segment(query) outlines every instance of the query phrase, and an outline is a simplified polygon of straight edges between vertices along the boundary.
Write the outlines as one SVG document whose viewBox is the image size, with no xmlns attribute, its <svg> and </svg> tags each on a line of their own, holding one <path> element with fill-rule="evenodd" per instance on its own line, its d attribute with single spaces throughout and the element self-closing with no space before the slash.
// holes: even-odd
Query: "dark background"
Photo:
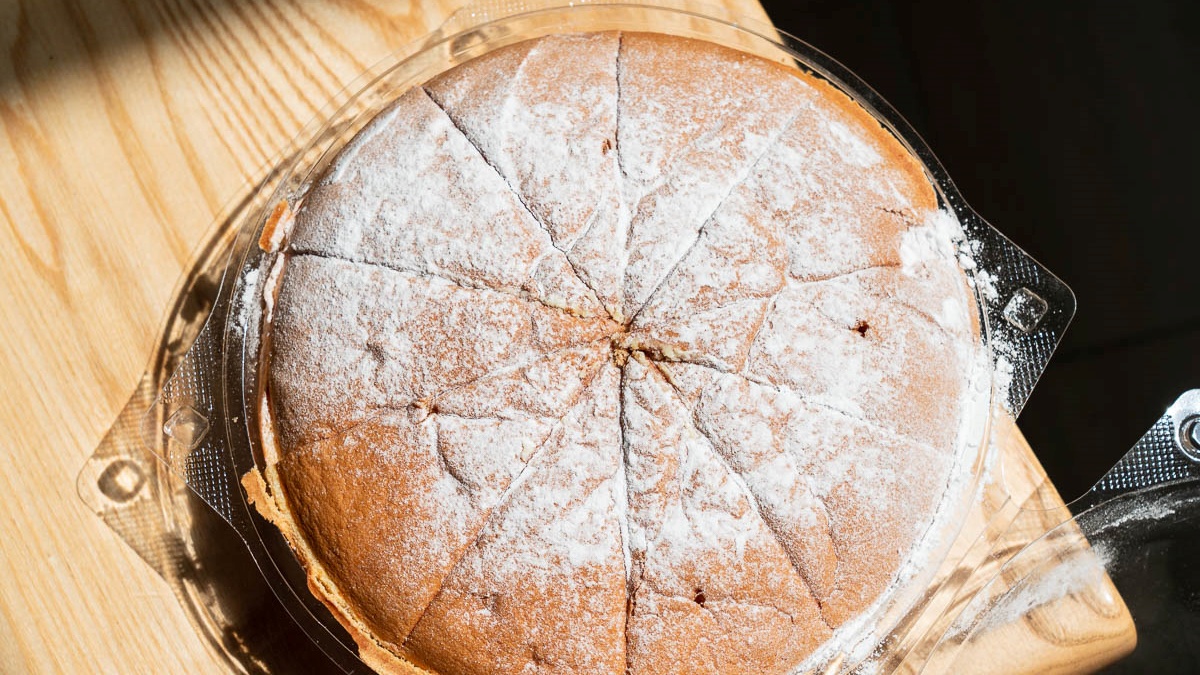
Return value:
<svg viewBox="0 0 1200 675">
<path fill-rule="evenodd" d="M 981 4 L 943 1 L 908 3 L 889 0 L 829 0 L 802 2 L 762 1 L 776 26 L 834 57 L 868 83 L 896 108 L 926 141 L 974 209 L 1074 289 L 1079 304 L 1074 322 L 1020 417 L 1019 425 L 1063 496 L 1069 500 L 1085 491 L 1136 441 L 1184 390 L 1200 387 L 1200 233 L 1192 201 L 1200 192 L 1200 134 L 1192 102 L 1200 85 L 1200 3 L 1151 0 L 1118 3 L 1016 2 Z"/>
</svg>

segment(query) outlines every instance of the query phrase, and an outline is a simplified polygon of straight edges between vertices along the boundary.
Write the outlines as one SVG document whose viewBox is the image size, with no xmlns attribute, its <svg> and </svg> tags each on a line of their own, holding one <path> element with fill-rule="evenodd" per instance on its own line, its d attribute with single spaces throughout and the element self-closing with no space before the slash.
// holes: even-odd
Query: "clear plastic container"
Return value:
<svg viewBox="0 0 1200 675">
<path fill-rule="evenodd" d="M 235 210 L 225 217 L 178 296 L 157 355 L 139 390 L 80 477 L 80 492 L 128 541 L 148 515 L 131 515 L 130 499 L 115 499 L 149 480 L 155 489 L 148 506 L 168 523 L 159 530 L 189 543 L 181 513 L 194 507 L 194 497 L 181 491 L 184 485 L 236 531 L 283 607 L 334 665 L 348 672 L 363 669 L 351 639 L 307 588 L 307 579 L 281 534 L 248 506 L 239 478 L 260 465 L 262 453 L 258 414 L 263 286 L 276 256 L 267 242 L 260 242 L 264 226 L 279 203 L 295 204 L 344 143 L 399 94 L 458 64 L 503 46 L 549 34 L 614 30 L 658 32 L 700 39 L 749 52 L 825 79 L 857 101 L 920 160 L 943 208 L 955 213 L 964 230 L 962 265 L 975 290 L 984 347 L 990 352 L 991 419 L 963 455 L 971 481 L 939 519 L 927 565 L 912 580 L 888 596 L 870 625 L 840 643 L 847 647 L 825 659 L 835 669 L 851 669 L 866 659 L 882 670 L 911 669 L 937 661 L 962 643 L 943 639 L 960 610 L 983 591 L 949 572 L 965 564 L 1005 565 L 1014 556 L 990 539 L 964 543 L 958 535 L 967 508 L 982 500 L 1008 504 L 1002 468 L 992 466 L 992 430 L 1008 425 L 1020 410 L 1062 336 L 1075 310 L 1074 296 L 1064 284 L 969 209 L 930 150 L 894 110 L 859 79 L 824 54 L 768 26 L 738 20 L 721 12 L 619 4 L 509 4 L 463 9 L 433 35 L 362 74 L 283 154 L 277 171 Z M 134 546 L 166 576 L 175 575 L 198 616 L 220 601 L 218 588 L 206 587 L 172 571 L 171 565 L 195 551 L 165 552 L 145 543 Z M 970 625 L 958 623 L 958 635 L 973 635 Z M 1011 508 L 1019 511 L 1025 495 Z"/>
</svg>

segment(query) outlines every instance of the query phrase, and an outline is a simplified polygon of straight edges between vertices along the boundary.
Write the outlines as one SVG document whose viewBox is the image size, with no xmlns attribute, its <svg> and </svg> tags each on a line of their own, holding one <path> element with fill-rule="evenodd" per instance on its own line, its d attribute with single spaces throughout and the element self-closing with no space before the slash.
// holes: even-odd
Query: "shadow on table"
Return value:
<svg viewBox="0 0 1200 675">
<path fill-rule="evenodd" d="M 284 18 L 277 3 L 266 0 L 40 0 L 33 2 L 18 0 L 0 0 L 0 52 L 7 56 L 0 64 L 0 97 L 9 98 L 12 89 L 34 87 L 48 78 L 96 63 L 117 63 L 125 57 L 143 59 L 154 69 L 159 58 L 193 58 L 192 67 L 206 67 L 217 55 L 205 51 L 208 45 L 207 35 L 215 35 L 237 50 L 237 32 L 249 26 L 277 24 Z M 176 41 L 184 46 L 182 54 L 166 54 L 154 46 L 161 40 Z M 299 4 L 302 15 L 307 0 L 289 0 L 293 4 Z M 227 55 L 236 61 L 236 50 Z M 315 17 L 312 24 L 319 29 Z"/>
</svg>

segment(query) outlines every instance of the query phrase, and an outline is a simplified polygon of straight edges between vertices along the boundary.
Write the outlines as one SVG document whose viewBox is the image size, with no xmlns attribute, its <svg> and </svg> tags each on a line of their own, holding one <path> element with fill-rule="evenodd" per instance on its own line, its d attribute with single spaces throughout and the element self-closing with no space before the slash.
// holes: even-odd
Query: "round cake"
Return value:
<svg viewBox="0 0 1200 675">
<path fill-rule="evenodd" d="M 854 621 L 876 612 L 922 555 L 968 462 L 961 460 L 982 410 L 969 404 L 981 341 L 975 301 L 954 255 L 951 231 L 919 162 L 853 99 L 816 77 L 713 44 L 657 34 L 597 33 L 551 36 L 498 49 L 404 93 L 343 147 L 294 209 L 269 302 L 263 470 L 246 483 L 258 508 L 282 529 L 308 573 L 310 587 L 358 641 L 364 661 L 381 671 L 445 673 L 791 673 Z"/>
</svg>

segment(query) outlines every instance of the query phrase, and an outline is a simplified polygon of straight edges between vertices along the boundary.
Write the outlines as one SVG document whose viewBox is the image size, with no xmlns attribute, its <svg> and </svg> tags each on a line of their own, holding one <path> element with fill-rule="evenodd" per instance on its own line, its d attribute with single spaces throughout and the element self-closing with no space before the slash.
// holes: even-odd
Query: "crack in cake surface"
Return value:
<svg viewBox="0 0 1200 675">
<path fill-rule="evenodd" d="M 753 176 L 758 166 L 771 152 L 778 141 L 792 124 L 797 121 L 804 112 L 798 111 L 777 130 L 755 158 L 747 165 L 742 173 L 736 177 L 708 215 L 703 218 L 691 243 L 687 246 L 676 260 L 653 286 L 643 302 L 635 311 L 633 315 L 635 321 L 642 311 L 654 298 L 671 276 L 676 271 L 705 235 L 705 231 L 709 224 L 729 198 Z"/>
<path fill-rule="evenodd" d="M 686 401 L 684 394 L 668 374 L 663 373 L 664 379 L 670 384 L 680 403 L 689 409 L 691 413 L 689 419 L 694 430 L 705 437 L 713 447 L 714 453 L 734 478 L 738 486 L 751 505 L 766 529 L 770 532 L 778 546 L 785 554 L 797 575 L 804 583 L 820 610 L 822 603 L 821 596 L 810 577 L 810 573 L 804 570 L 785 541 L 784 535 L 778 530 L 776 520 L 767 516 L 754 488 L 750 486 L 743 470 L 734 466 L 719 447 L 712 434 L 700 425 L 697 419 L 698 411 Z M 821 612 L 821 618 L 830 629 L 835 628 Z"/>
<path fill-rule="evenodd" d="M 578 268 L 568 254 L 577 240 L 564 247 L 555 241 L 554 235 L 541 217 L 531 209 L 526 199 L 500 170 L 483 152 L 479 145 L 437 99 L 430 96 L 458 131 L 462 134 L 485 162 L 505 184 L 530 218 L 546 235 L 552 251 L 547 251 L 544 255 L 552 255 L 554 250 L 560 252 L 578 281 L 590 290 L 594 299 L 598 305 L 602 305 L 597 294 L 596 288 L 581 276 Z M 518 69 L 518 78 L 520 70 L 533 52 L 531 51 Z M 428 89 L 425 95 L 429 95 Z"/>
<path fill-rule="evenodd" d="M 439 592 L 447 577 L 451 575 L 461 561 L 478 542 L 484 531 L 512 496 L 533 474 L 537 470 L 530 467 L 538 466 L 534 463 L 546 450 L 549 444 L 553 442 L 555 435 L 560 432 L 563 427 L 563 420 L 559 420 L 525 463 L 519 473 L 513 478 L 495 503 L 491 506 L 483 520 L 476 530 L 475 535 L 461 549 L 461 555 L 448 568 L 439 587 Z M 412 623 L 410 631 L 418 624 L 431 604 L 437 599 L 434 595 Z M 404 643 L 409 638 L 409 634 L 405 634 L 397 642 Z"/>
<path fill-rule="evenodd" d="M 507 295 L 529 302 L 535 302 L 543 306 L 575 316 L 587 317 L 577 310 L 553 303 L 519 287 L 513 288 L 474 282 L 465 276 L 455 275 L 446 270 L 436 269 L 417 269 L 383 261 L 375 261 L 330 253 L 304 247 L 288 247 L 287 254 L 297 256 L 307 256 L 387 269 L 398 273 L 437 278 L 453 284 L 463 289 Z M 531 276 L 536 273 L 536 267 Z"/>
</svg>

